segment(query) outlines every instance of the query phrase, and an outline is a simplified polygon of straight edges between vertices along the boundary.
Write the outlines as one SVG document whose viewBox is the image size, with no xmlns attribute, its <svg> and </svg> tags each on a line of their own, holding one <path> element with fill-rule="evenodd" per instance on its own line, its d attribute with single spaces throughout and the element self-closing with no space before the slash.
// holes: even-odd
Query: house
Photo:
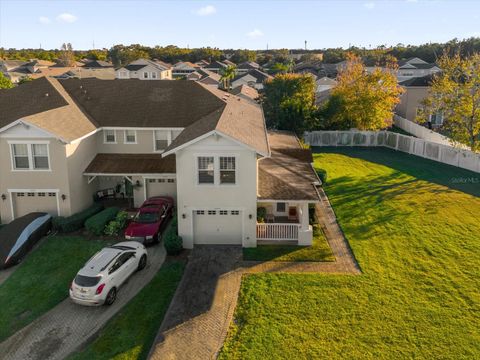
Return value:
<svg viewBox="0 0 480 360">
<path fill-rule="evenodd" d="M 428 63 L 421 59 L 417 57 L 413 57 L 408 59 L 399 61 L 398 65 L 399 65 L 397 76 L 399 82 L 410 79 L 410 78 L 427 76 L 436 73 L 442 70 L 434 63 Z"/>
<path fill-rule="evenodd" d="M 236 72 L 238 75 L 245 74 L 252 70 L 260 70 L 261 68 L 259 64 L 255 62 L 251 61 L 247 61 L 240 64 L 236 67 Z"/>
<path fill-rule="evenodd" d="M 195 62 L 195 65 L 198 67 L 203 68 L 208 65 L 209 65 L 209 62 L 205 60 L 202 59 L 202 60 Z"/>
<path fill-rule="evenodd" d="M 90 206 L 95 196 L 99 201 L 106 196 L 114 197 L 113 202 L 129 197 L 137 207 L 148 197 L 159 195 L 173 195 L 177 203 L 179 233 L 186 248 L 191 248 L 196 244 L 236 244 L 251 247 L 262 241 L 292 240 L 301 245 L 312 243 L 312 228 L 309 223 L 308 207 L 319 201 L 317 188 L 319 181 L 311 165 L 311 153 L 301 147 L 297 138 L 291 133 L 267 132 L 261 106 L 253 102 L 192 81 L 155 81 L 43 78 L 12 89 L 0 91 L 0 218 L 3 223 L 32 211 L 45 211 L 54 215 L 69 216 Z M 257 206 L 266 209 L 265 223 L 257 223 Z"/>
<path fill-rule="evenodd" d="M 434 75 L 430 74 L 422 77 L 414 77 L 403 81 L 399 83 L 406 91 L 401 95 L 400 102 L 396 107 L 395 114 L 414 122 L 420 110 L 424 108 L 422 102 L 428 95 Z M 429 115 L 429 121 L 424 125 L 430 128 L 439 128 L 443 123 L 443 117 L 441 113 Z"/>
<path fill-rule="evenodd" d="M 198 68 L 195 72 L 191 73 L 185 77 L 188 80 L 192 80 L 197 81 L 203 84 L 208 85 L 218 86 L 220 84 L 221 80 L 221 76 L 218 74 L 205 69 Z"/>
<path fill-rule="evenodd" d="M 337 81 L 334 79 L 327 77 L 323 77 L 316 80 L 316 94 L 315 92 L 316 100 L 316 105 L 319 105 L 323 103 L 330 97 L 331 89 L 332 89 L 337 85 Z"/>
<path fill-rule="evenodd" d="M 237 66 L 235 63 L 227 59 L 221 61 L 228 66 Z"/>
<path fill-rule="evenodd" d="M 116 79 L 129 79 L 152 80 L 173 80 L 172 70 L 172 66 L 163 62 L 156 60 L 157 61 L 146 59 L 138 59 L 125 66 L 121 67 L 116 70 Z"/>
<path fill-rule="evenodd" d="M 232 81 L 231 84 L 232 89 L 242 85 L 247 85 L 252 87 L 258 90 L 262 90 L 266 81 L 273 78 L 272 76 L 259 70 L 255 69 L 246 73 L 237 75 Z"/>
<path fill-rule="evenodd" d="M 178 77 L 185 76 L 192 73 L 196 71 L 198 67 L 197 65 L 190 62 L 185 61 L 181 61 L 174 64 L 172 69 L 172 73 L 174 77 Z"/>
<path fill-rule="evenodd" d="M 43 71 L 55 65 L 55 63 L 49 61 L 41 60 L 34 59 L 29 61 L 13 60 L 0 60 L 0 69 L 5 77 L 9 78 L 13 83 L 18 83 L 22 78 L 27 77 L 35 77 L 44 76 Z"/>
<path fill-rule="evenodd" d="M 207 65 L 203 66 L 203 68 L 212 72 L 219 73 L 224 69 L 227 68 L 227 64 L 224 63 L 220 61 L 213 61 Z"/>
<path fill-rule="evenodd" d="M 257 101 L 258 98 L 259 100 L 259 95 L 258 91 L 254 88 L 244 84 L 243 84 L 239 86 L 238 86 L 230 91 L 230 93 L 239 97 L 252 101 Z"/>
<path fill-rule="evenodd" d="M 112 63 L 106 61 L 96 60 L 89 60 L 91 61 L 86 61 L 83 67 L 83 68 L 88 69 L 100 69 L 111 68 L 113 69 L 114 67 Z"/>
</svg>

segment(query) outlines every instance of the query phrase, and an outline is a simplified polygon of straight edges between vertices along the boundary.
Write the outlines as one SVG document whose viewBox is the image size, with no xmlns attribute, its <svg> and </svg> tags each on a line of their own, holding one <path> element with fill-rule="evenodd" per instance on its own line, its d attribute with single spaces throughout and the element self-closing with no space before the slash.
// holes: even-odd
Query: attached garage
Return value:
<svg viewBox="0 0 480 360">
<path fill-rule="evenodd" d="M 58 193 L 51 191 L 20 191 L 11 193 L 12 208 L 14 219 L 32 212 L 46 212 L 54 216 L 58 216 Z"/>
<path fill-rule="evenodd" d="M 241 245 L 243 236 L 242 212 L 238 210 L 223 210 L 213 209 L 211 210 L 197 210 L 193 212 L 193 230 L 194 244 L 206 244 Z"/>
<path fill-rule="evenodd" d="M 147 199 L 154 196 L 160 196 L 164 195 L 166 196 L 170 196 L 176 199 L 177 188 L 176 187 L 176 179 L 172 177 L 173 178 L 149 178 L 145 179 L 145 185 L 146 197 Z"/>
</svg>

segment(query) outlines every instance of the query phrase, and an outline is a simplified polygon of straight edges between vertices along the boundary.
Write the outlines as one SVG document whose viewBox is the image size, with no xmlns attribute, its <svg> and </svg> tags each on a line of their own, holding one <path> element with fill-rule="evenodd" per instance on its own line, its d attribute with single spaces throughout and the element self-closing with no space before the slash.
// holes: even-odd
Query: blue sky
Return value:
<svg viewBox="0 0 480 360">
<path fill-rule="evenodd" d="M 223 48 L 238 48 L 265 49 L 268 43 L 269 48 L 302 48 L 306 39 L 308 48 L 345 47 L 352 45 L 369 47 L 384 44 L 418 44 L 428 42 L 444 42 L 455 37 L 461 39 L 473 36 L 480 36 L 480 1 L 403 0 L 389 1 L 361 0 L 339 1 L 269 1 L 265 0 L 249 1 L 112 1 L 42 1 L 0 0 L 0 47 L 26 47 L 59 48 L 63 42 L 71 42 L 75 49 L 91 49 L 93 41 L 98 48 L 121 44 L 141 43 L 147 46 L 172 44 L 183 47 L 213 46 Z"/>
</svg>

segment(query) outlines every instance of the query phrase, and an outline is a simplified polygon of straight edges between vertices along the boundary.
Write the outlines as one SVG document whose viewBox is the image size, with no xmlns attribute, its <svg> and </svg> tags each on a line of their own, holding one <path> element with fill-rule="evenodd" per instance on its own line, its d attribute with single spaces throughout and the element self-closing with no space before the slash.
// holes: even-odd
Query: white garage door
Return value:
<svg viewBox="0 0 480 360">
<path fill-rule="evenodd" d="M 46 212 L 54 216 L 58 215 L 57 204 L 57 198 L 58 194 L 54 192 L 17 192 L 12 194 L 12 199 L 15 217 L 17 218 L 32 212 Z"/>
<path fill-rule="evenodd" d="M 176 200 L 176 182 L 175 178 L 171 178 L 167 179 L 163 178 L 164 179 L 146 179 L 146 192 L 147 198 L 154 196 L 163 196 L 161 195 L 171 196 Z"/>
<path fill-rule="evenodd" d="M 193 222 L 194 240 L 194 244 L 242 244 L 242 215 L 241 211 L 235 210 L 198 210 L 194 212 Z"/>
</svg>

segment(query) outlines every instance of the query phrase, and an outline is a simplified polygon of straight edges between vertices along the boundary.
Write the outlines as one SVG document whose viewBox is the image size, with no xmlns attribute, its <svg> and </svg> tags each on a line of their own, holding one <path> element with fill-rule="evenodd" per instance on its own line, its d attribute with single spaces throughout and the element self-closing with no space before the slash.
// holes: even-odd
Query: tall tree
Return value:
<svg viewBox="0 0 480 360">
<path fill-rule="evenodd" d="M 225 68 L 221 69 L 220 74 L 221 74 L 221 78 L 220 78 L 223 83 L 223 88 L 229 91 L 230 87 L 231 80 L 235 77 L 236 71 L 236 66 L 230 65 Z"/>
<path fill-rule="evenodd" d="M 440 58 L 439 63 L 442 72 L 434 76 L 430 92 L 428 97 L 424 101 L 425 108 L 418 117 L 418 121 L 425 121 L 430 114 L 435 114 L 442 113 L 443 117 L 443 128 L 450 138 L 456 142 L 468 145 L 472 151 L 480 151 L 480 52 L 463 58 L 458 53 L 454 55 L 446 54 Z"/>
<path fill-rule="evenodd" d="M 274 78 L 267 81 L 264 90 L 263 104 L 267 126 L 270 128 L 293 131 L 300 135 L 303 131 L 311 129 L 313 123 L 315 119 L 316 108 L 315 103 L 315 80 L 311 75 L 289 74 L 279 74 Z"/>
<path fill-rule="evenodd" d="M 13 87 L 13 84 L 9 78 L 5 77 L 3 73 L 1 71 L 0 74 L 0 89 L 8 89 Z"/>
<path fill-rule="evenodd" d="M 59 58 L 59 63 L 63 66 L 69 67 L 75 65 L 75 58 L 72 46 L 70 43 L 62 44 L 61 50 L 58 60 Z"/>
<path fill-rule="evenodd" d="M 388 62 L 385 68 L 376 67 L 372 72 L 368 73 L 360 57 L 352 54 L 348 54 L 346 65 L 340 69 L 337 77 L 338 85 L 332 90 L 331 95 L 338 105 L 334 114 L 338 127 L 343 128 L 356 128 L 362 130 L 377 130 L 385 128 L 392 124 L 394 107 L 400 100 L 403 89 L 398 85 L 396 75 L 396 64 L 392 62 Z"/>
</svg>

